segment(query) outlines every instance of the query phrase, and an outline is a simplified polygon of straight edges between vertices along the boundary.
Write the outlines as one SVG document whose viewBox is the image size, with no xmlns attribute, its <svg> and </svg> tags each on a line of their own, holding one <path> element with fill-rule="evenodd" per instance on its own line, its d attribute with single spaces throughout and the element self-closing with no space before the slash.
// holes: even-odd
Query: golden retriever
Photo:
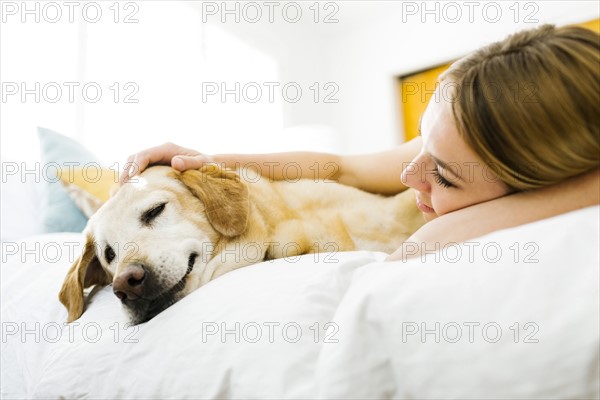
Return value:
<svg viewBox="0 0 600 400">
<path fill-rule="evenodd" d="M 84 289 L 91 286 L 112 284 L 114 292 L 128 311 L 134 324 L 147 321 L 194 290 L 229 271 L 265 260 L 290 257 L 313 252 L 363 250 L 392 252 L 425 222 L 416 206 L 414 192 L 409 190 L 392 197 L 384 197 L 332 182 L 298 181 L 271 181 L 247 170 L 234 171 L 207 164 L 199 170 L 189 170 L 182 173 L 165 166 L 150 167 L 133 181 L 125 184 L 90 218 L 85 230 L 86 241 L 83 252 L 68 272 L 59 296 L 68 311 L 68 322 L 78 319 L 84 311 Z"/>
</svg>

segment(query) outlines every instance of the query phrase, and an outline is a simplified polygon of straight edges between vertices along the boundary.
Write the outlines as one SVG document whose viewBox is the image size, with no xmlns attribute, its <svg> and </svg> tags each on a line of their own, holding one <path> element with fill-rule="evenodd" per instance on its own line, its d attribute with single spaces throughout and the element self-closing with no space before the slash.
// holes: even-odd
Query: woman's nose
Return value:
<svg viewBox="0 0 600 400">
<path fill-rule="evenodd" d="M 401 182 L 408 187 L 409 187 L 421 192 L 427 192 L 430 186 L 426 179 L 427 175 L 426 164 L 418 158 L 416 158 L 405 168 L 401 175 Z"/>
</svg>

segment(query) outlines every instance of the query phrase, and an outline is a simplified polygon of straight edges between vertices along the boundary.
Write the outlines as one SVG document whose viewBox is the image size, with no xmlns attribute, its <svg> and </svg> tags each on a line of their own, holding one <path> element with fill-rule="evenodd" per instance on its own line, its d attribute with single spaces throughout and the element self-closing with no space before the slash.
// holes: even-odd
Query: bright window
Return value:
<svg viewBox="0 0 600 400">
<path fill-rule="evenodd" d="M 33 23 L 33 16 L 24 24 L 15 18 L 2 25 L 1 60 L 2 81 L 8 89 L 24 86 L 27 91 L 39 87 L 39 100 L 33 92 L 22 99 L 19 93 L 9 96 L 2 104 L 2 155 L 12 159 L 37 159 L 36 126 L 43 126 L 76 138 L 108 163 L 124 160 L 129 153 L 167 141 L 171 141 L 203 151 L 269 152 L 288 148 L 282 135 L 283 124 L 282 105 L 277 95 L 273 102 L 268 101 L 268 89 L 263 82 L 279 82 L 278 64 L 273 58 L 225 31 L 222 26 L 203 24 L 199 10 L 184 2 L 140 2 L 126 9 L 121 2 L 118 16 L 110 3 L 101 2 L 103 16 L 96 24 L 83 21 L 80 14 L 75 13 L 76 20 L 71 23 L 65 18 L 58 23 Z M 58 87 L 63 94 L 57 102 L 54 91 Z M 260 101 L 252 102 L 258 95 L 257 88 L 262 91 Z M 236 103 L 236 91 L 244 97 Z M 125 17 L 139 22 L 123 23 Z M 70 89 L 75 96 L 69 99 Z M 222 89 L 226 94 L 223 102 Z"/>
</svg>

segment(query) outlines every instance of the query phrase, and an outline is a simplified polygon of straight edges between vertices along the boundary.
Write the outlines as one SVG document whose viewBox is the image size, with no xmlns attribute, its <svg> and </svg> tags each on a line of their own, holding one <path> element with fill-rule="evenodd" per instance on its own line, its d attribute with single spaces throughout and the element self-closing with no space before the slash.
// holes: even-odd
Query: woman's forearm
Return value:
<svg viewBox="0 0 600 400">
<path fill-rule="evenodd" d="M 388 195 L 396 194 L 407 188 L 400 180 L 400 176 L 405 166 L 413 160 L 420 150 L 421 146 L 421 139 L 417 138 L 394 149 L 373 154 L 340 156 L 326 153 L 302 152 L 296 152 L 265 154 L 222 154 L 210 156 L 214 162 L 221 163 L 230 168 L 246 167 L 254 169 L 264 176 L 272 180 L 283 180 L 294 181 L 301 178 L 307 179 L 335 181 L 370 192 Z"/>
<path fill-rule="evenodd" d="M 396 194 L 407 188 L 400 180 L 401 173 L 405 166 L 411 162 L 421 149 L 421 139 L 417 138 L 399 146 L 395 149 L 366 155 L 346 156 L 313 152 L 295 152 L 264 154 L 228 154 L 208 155 L 192 149 L 182 147 L 172 143 L 167 143 L 147 149 L 129 156 L 119 179 L 122 184 L 133 176 L 145 170 L 148 166 L 157 164 L 170 165 L 177 170 L 197 169 L 208 163 L 217 163 L 233 169 L 242 167 L 253 169 L 263 176 L 273 180 L 284 180 L 293 182 L 302 179 L 311 179 L 319 181 L 334 181 L 370 192 L 391 195 Z"/>
<path fill-rule="evenodd" d="M 421 253 L 414 251 L 415 247 L 420 248 L 435 248 L 436 244 L 442 247 L 450 243 L 458 243 L 479 237 L 491 232 L 540 220 L 589 206 L 600 204 L 600 168 L 549 187 L 531 191 L 517 193 L 468 207 L 439 217 L 426 224 L 408 239 L 403 246 L 390 256 L 387 260 L 395 260 L 408 258 L 407 249 L 411 249 L 411 256 L 417 256 Z"/>
<path fill-rule="evenodd" d="M 340 156 L 326 153 L 308 152 L 287 152 L 283 153 L 259 154 L 220 154 L 211 156 L 214 162 L 225 165 L 225 167 L 234 169 L 240 167 L 254 169 L 263 176 L 272 180 L 282 180 L 295 181 L 299 179 L 330 180 L 336 181 L 340 178 L 342 160 Z"/>
</svg>

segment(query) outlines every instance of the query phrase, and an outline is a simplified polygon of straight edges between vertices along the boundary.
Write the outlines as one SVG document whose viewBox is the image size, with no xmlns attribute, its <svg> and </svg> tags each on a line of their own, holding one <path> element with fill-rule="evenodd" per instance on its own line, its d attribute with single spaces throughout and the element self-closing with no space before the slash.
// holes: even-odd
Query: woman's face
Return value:
<svg viewBox="0 0 600 400">
<path fill-rule="evenodd" d="M 437 93 L 432 98 L 421 120 L 420 132 L 422 139 L 422 150 L 402 173 L 401 182 L 417 191 L 417 205 L 423 213 L 425 220 L 429 221 L 441 215 L 472 205 L 503 196 L 509 192 L 508 186 L 500 180 L 496 172 L 481 160 L 460 136 L 452 112 L 451 103 Z"/>
</svg>

